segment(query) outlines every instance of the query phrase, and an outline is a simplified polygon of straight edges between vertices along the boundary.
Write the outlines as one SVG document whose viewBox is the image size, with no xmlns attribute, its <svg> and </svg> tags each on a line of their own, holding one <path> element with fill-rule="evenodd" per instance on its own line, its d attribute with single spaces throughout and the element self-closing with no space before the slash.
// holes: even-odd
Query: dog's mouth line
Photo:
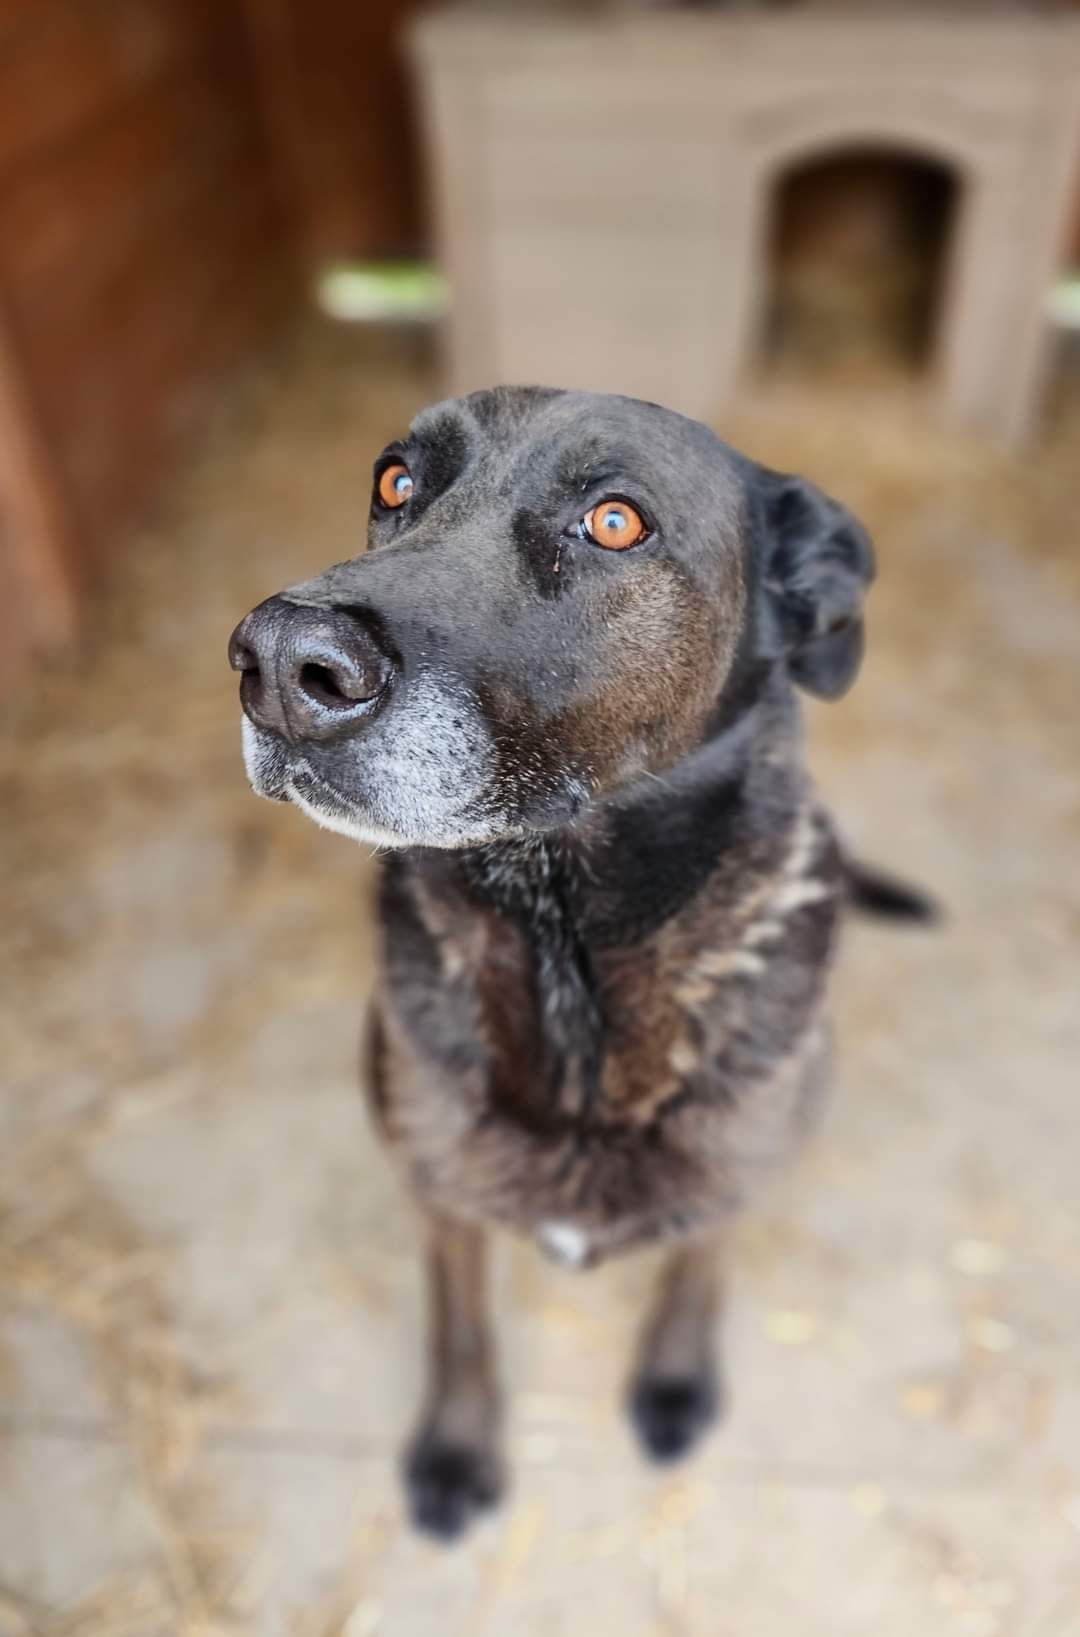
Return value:
<svg viewBox="0 0 1080 1637">
<path fill-rule="evenodd" d="M 339 816 L 356 820 L 357 806 L 313 767 L 295 748 L 278 744 L 271 753 L 266 749 L 249 761 L 249 775 L 257 793 L 271 800 L 282 802 L 306 801 L 313 806 L 328 806 Z"/>
<path fill-rule="evenodd" d="M 327 804 L 340 816 L 355 820 L 357 816 L 356 808 L 340 791 L 312 769 L 303 758 L 299 758 L 288 766 L 283 782 L 283 791 L 286 798 L 291 800 L 298 797 L 316 806 L 320 802 Z"/>
</svg>

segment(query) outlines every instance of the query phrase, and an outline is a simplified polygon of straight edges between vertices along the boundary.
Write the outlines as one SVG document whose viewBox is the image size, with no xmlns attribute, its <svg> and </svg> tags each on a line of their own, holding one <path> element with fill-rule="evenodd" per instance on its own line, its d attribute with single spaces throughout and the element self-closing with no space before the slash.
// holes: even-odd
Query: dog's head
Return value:
<svg viewBox="0 0 1080 1637">
<path fill-rule="evenodd" d="M 246 768 L 258 793 L 295 802 L 320 823 L 359 838 L 388 845 L 463 846 L 564 824 L 592 800 L 673 764 L 742 711 L 779 667 L 812 693 L 835 698 L 852 682 L 862 653 L 862 599 L 874 568 L 868 537 L 851 515 L 808 483 L 763 469 L 725 445 L 703 426 L 652 404 L 621 398 L 542 389 L 500 388 L 428 408 L 376 461 L 367 552 L 260 604 L 239 626 L 230 645 L 231 663 L 240 672 Z"/>
</svg>

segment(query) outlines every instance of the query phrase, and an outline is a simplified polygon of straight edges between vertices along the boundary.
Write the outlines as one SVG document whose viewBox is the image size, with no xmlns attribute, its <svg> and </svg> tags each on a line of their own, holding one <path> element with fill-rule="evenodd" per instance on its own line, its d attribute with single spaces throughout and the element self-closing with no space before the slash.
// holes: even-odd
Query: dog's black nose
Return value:
<svg viewBox="0 0 1080 1637">
<path fill-rule="evenodd" d="M 329 739 L 348 731 L 372 713 L 374 703 L 389 685 L 392 669 L 390 659 L 376 641 L 372 624 L 361 611 L 314 608 L 274 596 L 253 609 L 233 632 L 229 645 L 229 664 L 241 673 L 240 696 L 243 711 L 256 726 L 273 730 L 293 742 Z"/>
</svg>

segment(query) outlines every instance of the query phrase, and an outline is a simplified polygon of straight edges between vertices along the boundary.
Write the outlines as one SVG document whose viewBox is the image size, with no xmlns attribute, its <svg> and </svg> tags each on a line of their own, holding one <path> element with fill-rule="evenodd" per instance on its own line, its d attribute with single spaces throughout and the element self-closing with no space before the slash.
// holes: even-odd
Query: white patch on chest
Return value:
<svg viewBox="0 0 1080 1637">
<path fill-rule="evenodd" d="M 537 1240 L 544 1253 L 565 1266 L 578 1268 L 584 1266 L 589 1256 L 589 1239 L 585 1231 L 570 1223 L 551 1221 L 540 1224 L 536 1234 Z"/>
</svg>

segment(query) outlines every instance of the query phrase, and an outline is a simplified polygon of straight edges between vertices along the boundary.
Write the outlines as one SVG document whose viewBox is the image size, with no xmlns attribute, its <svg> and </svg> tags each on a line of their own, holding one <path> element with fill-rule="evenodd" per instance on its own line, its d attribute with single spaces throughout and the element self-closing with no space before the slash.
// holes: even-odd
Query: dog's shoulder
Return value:
<svg viewBox="0 0 1080 1637">
<path fill-rule="evenodd" d="M 731 870 L 725 858 L 681 912 L 638 946 L 612 954 L 603 964 L 607 985 L 605 1015 L 610 1021 L 606 1073 L 606 1101 L 625 1119 L 641 1126 L 667 1119 L 689 1104 L 724 1115 L 743 1101 L 805 1040 L 821 1000 L 842 908 L 843 878 L 839 849 L 828 815 L 809 798 L 789 828 L 757 852 L 756 861 Z"/>
</svg>

